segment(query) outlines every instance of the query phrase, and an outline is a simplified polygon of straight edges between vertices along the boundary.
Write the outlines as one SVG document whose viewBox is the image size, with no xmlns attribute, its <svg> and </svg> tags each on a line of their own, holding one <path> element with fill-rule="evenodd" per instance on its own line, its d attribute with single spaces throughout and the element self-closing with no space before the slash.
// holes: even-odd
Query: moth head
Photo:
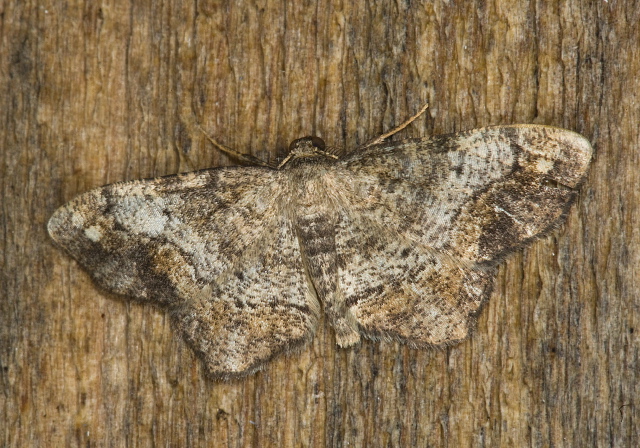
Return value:
<svg viewBox="0 0 640 448">
<path fill-rule="evenodd" d="M 305 158 L 307 159 L 312 158 L 322 158 L 337 159 L 337 156 L 326 150 L 325 142 L 320 138 L 316 136 L 309 136 L 297 139 L 291 142 L 289 146 L 289 153 L 285 160 L 281 164 L 281 166 L 288 162 L 288 161 Z"/>
<path fill-rule="evenodd" d="M 320 138 L 316 136 L 306 136 L 292 141 L 289 146 L 289 152 L 294 158 L 303 157 L 312 157 L 324 155 L 326 154 L 325 150 L 326 146 L 324 141 Z"/>
</svg>

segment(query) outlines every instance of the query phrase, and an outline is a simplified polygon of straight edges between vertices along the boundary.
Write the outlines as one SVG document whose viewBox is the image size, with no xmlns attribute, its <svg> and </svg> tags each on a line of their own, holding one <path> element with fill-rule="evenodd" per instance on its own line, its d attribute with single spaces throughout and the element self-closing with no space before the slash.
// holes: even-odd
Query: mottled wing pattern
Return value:
<svg viewBox="0 0 640 448">
<path fill-rule="evenodd" d="M 367 336 L 399 338 L 415 345 L 437 345 L 455 342 L 466 337 L 475 316 L 491 291 L 495 266 L 503 256 L 542 234 L 560 221 L 575 195 L 575 190 L 584 175 L 591 157 L 592 147 L 582 136 L 562 129 L 540 126 L 517 125 L 482 129 L 437 137 L 377 145 L 354 152 L 338 163 L 335 176 L 345 178 L 336 236 L 339 285 L 348 309 L 358 323 L 360 331 Z"/>
<path fill-rule="evenodd" d="M 338 280 L 345 303 L 345 307 L 357 323 L 360 333 L 370 338 L 399 339 L 413 346 L 441 345 L 462 340 L 467 336 L 471 322 L 490 293 L 495 269 L 490 266 L 482 267 L 466 264 L 455 258 L 421 245 L 405 234 L 380 210 L 370 213 L 356 207 L 346 212 L 341 213 L 336 231 L 336 248 L 338 264 Z M 349 345 L 338 339 L 340 346 Z M 372 216 L 383 218 L 379 223 Z"/>
<path fill-rule="evenodd" d="M 309 281 L 300 262 L 300 248 L 282 200 L 289 194 L 279 172 L 260 168 L 223 168 L 154 179 L 119 183 L 99 188 L 81 195 L 56 211 L 49 223 L 49 231 L 54 240 L 67 250 L 92 276 L 99 285 L 110 291 L 166 307 L 186 339 L 203 360 L 208 371 L 215 376 L 224 377 L 240 376 L 251 373 L 275 355 L 295 348 L 311 338 L 321 308 L 309 287 Z"/>
<path fill-rule="evenodd" d="M 259 168 L 223 168 L 155 179 L 119 183 L 89 191 L 57 210 L 49 221 L 49 233 L 107 290 L 167 308 L 187 341 L 202 358 L 209 373 L 222 379 L 252 373 L 273 357 L 302 345 L 310 339 L 320 313 L 319 296 L 340 346 L 354 345 L 361 337 L 401 339 L 415 346 L 450 344 L 465 338 L 480 308 L 491 292 L 496 265 L 504 256 L 544 233 L 562 219 L 589 164 L 592 148 L 579 134 L 551 127 L 520 125 L 488 128 L 437 137 L 376 145 L 358 150 L 337 161 L 318 152 L 311 139 L 299 139 L 282 170 Z"/>
</svg>

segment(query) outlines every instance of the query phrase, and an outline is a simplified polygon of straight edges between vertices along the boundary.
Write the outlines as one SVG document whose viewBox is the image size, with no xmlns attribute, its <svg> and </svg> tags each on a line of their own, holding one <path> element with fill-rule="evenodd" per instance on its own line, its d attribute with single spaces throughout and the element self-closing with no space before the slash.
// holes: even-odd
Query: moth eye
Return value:
<svg viewBox="0 0 640 448">
<path fill-rule="evenodd" d="M 316 136 L 311 136 L 313 137 L 310 137 L 312 145 L 317 148 L 321 150 L 324 150 L 326 147 L 325 143 L 321 138 Z"/>
<path fill-rule="evenodd" d="M 304 138 L 300 138 L 302 139 L 298 139 L 291 141 L 288 150 L 289 148 L 289 152 L 292 152 L 296 147 Z"/>
</svg>

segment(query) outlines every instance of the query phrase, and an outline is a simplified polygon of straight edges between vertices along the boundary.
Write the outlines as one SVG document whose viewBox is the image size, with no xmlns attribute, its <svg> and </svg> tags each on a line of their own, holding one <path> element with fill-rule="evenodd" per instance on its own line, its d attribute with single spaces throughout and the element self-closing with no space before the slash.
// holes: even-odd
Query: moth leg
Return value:
<svg viewBox="0 0 640 448">
<path fill-rule="evenodd" d="M 237 151 L 218 142 L 214 139 L 198 124 L 195 124 L 198 128 L 204 135 L 209 141 L 212 144 L 217 148 L 224 153 L 237 160 L 242 164 L 252 166 L 259 166 L 271 168 L 277 168 L 276 165 L 271 164 L 249 154 L 241 153 Z"/>
<path fill-rule="evenodd" d="M 390 131 L 378 137 L 364 145 L 365 148 L 376 144 L 382 143 L 386 139 L 397 133 L 402 130 L 409 125 L 419 117 L 425 112 L 429 105 L 427 102 L 417 113 L 398 126 L 394 128 Z"/>
</svg>

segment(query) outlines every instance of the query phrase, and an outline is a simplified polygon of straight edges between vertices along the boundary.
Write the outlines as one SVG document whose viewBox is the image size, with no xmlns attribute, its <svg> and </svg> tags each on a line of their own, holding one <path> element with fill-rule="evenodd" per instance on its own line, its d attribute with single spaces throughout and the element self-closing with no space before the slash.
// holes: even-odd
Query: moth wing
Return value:
<svg viewBox="0 0 640 448">
<path fill-rule="evenodd" d="M 340 213 L 336 242 L 339 294 L 343 301 L 348 314 L 346 319 L 355 323 L 357 331 L 372 339 L 399 339 L 413 346 L 423 346 L 447 344 L 464 339 L 468 333 L 470 325 L 491 292 L 495 268 L 487 267 L 466 266 L 457 259 L 418 244 L 399 231 L 398 226 L 388 226 L 384 210 L 378 210 L 375 217 L 384 219 L 382 223 L 365 214 Z"/>
<path fill-rule="evenodd" d="M 465 339 L 475 316 L 491 291 L 495 267 L 501 258 L 543 234 L 562 220 L 588 167 L 592 152 L 589 142 L 577 133 L 551 127 L 518 125 L 488 128 L 429 138 L 373 146 L 353 153 L 338 163 L 348 181 L 341 196 L 342 206 L 336 237 L 339 282 L 343 299 L 362 333 L 371 337 L 395 337 L 417 345 L 439 345 Z"/>
<path fill-rule="evenodd" d="M 51 237 L 85 268 L 99 285 L 112 292 L 167 308 L 186 340 L 202 358 L 209 373 L 218 377 L 242 376 L 254 372 L 265 362 L 310 340 L 319 314 L 319 305 L 311 290 L 301 262 L 300 248 L 281 198 L 286 192 L 278 172 L 261 168 L 221 168 L 173 176 L 112 184 L 84 193 L 56 211 L 47 225 Z"/>
</svg>

